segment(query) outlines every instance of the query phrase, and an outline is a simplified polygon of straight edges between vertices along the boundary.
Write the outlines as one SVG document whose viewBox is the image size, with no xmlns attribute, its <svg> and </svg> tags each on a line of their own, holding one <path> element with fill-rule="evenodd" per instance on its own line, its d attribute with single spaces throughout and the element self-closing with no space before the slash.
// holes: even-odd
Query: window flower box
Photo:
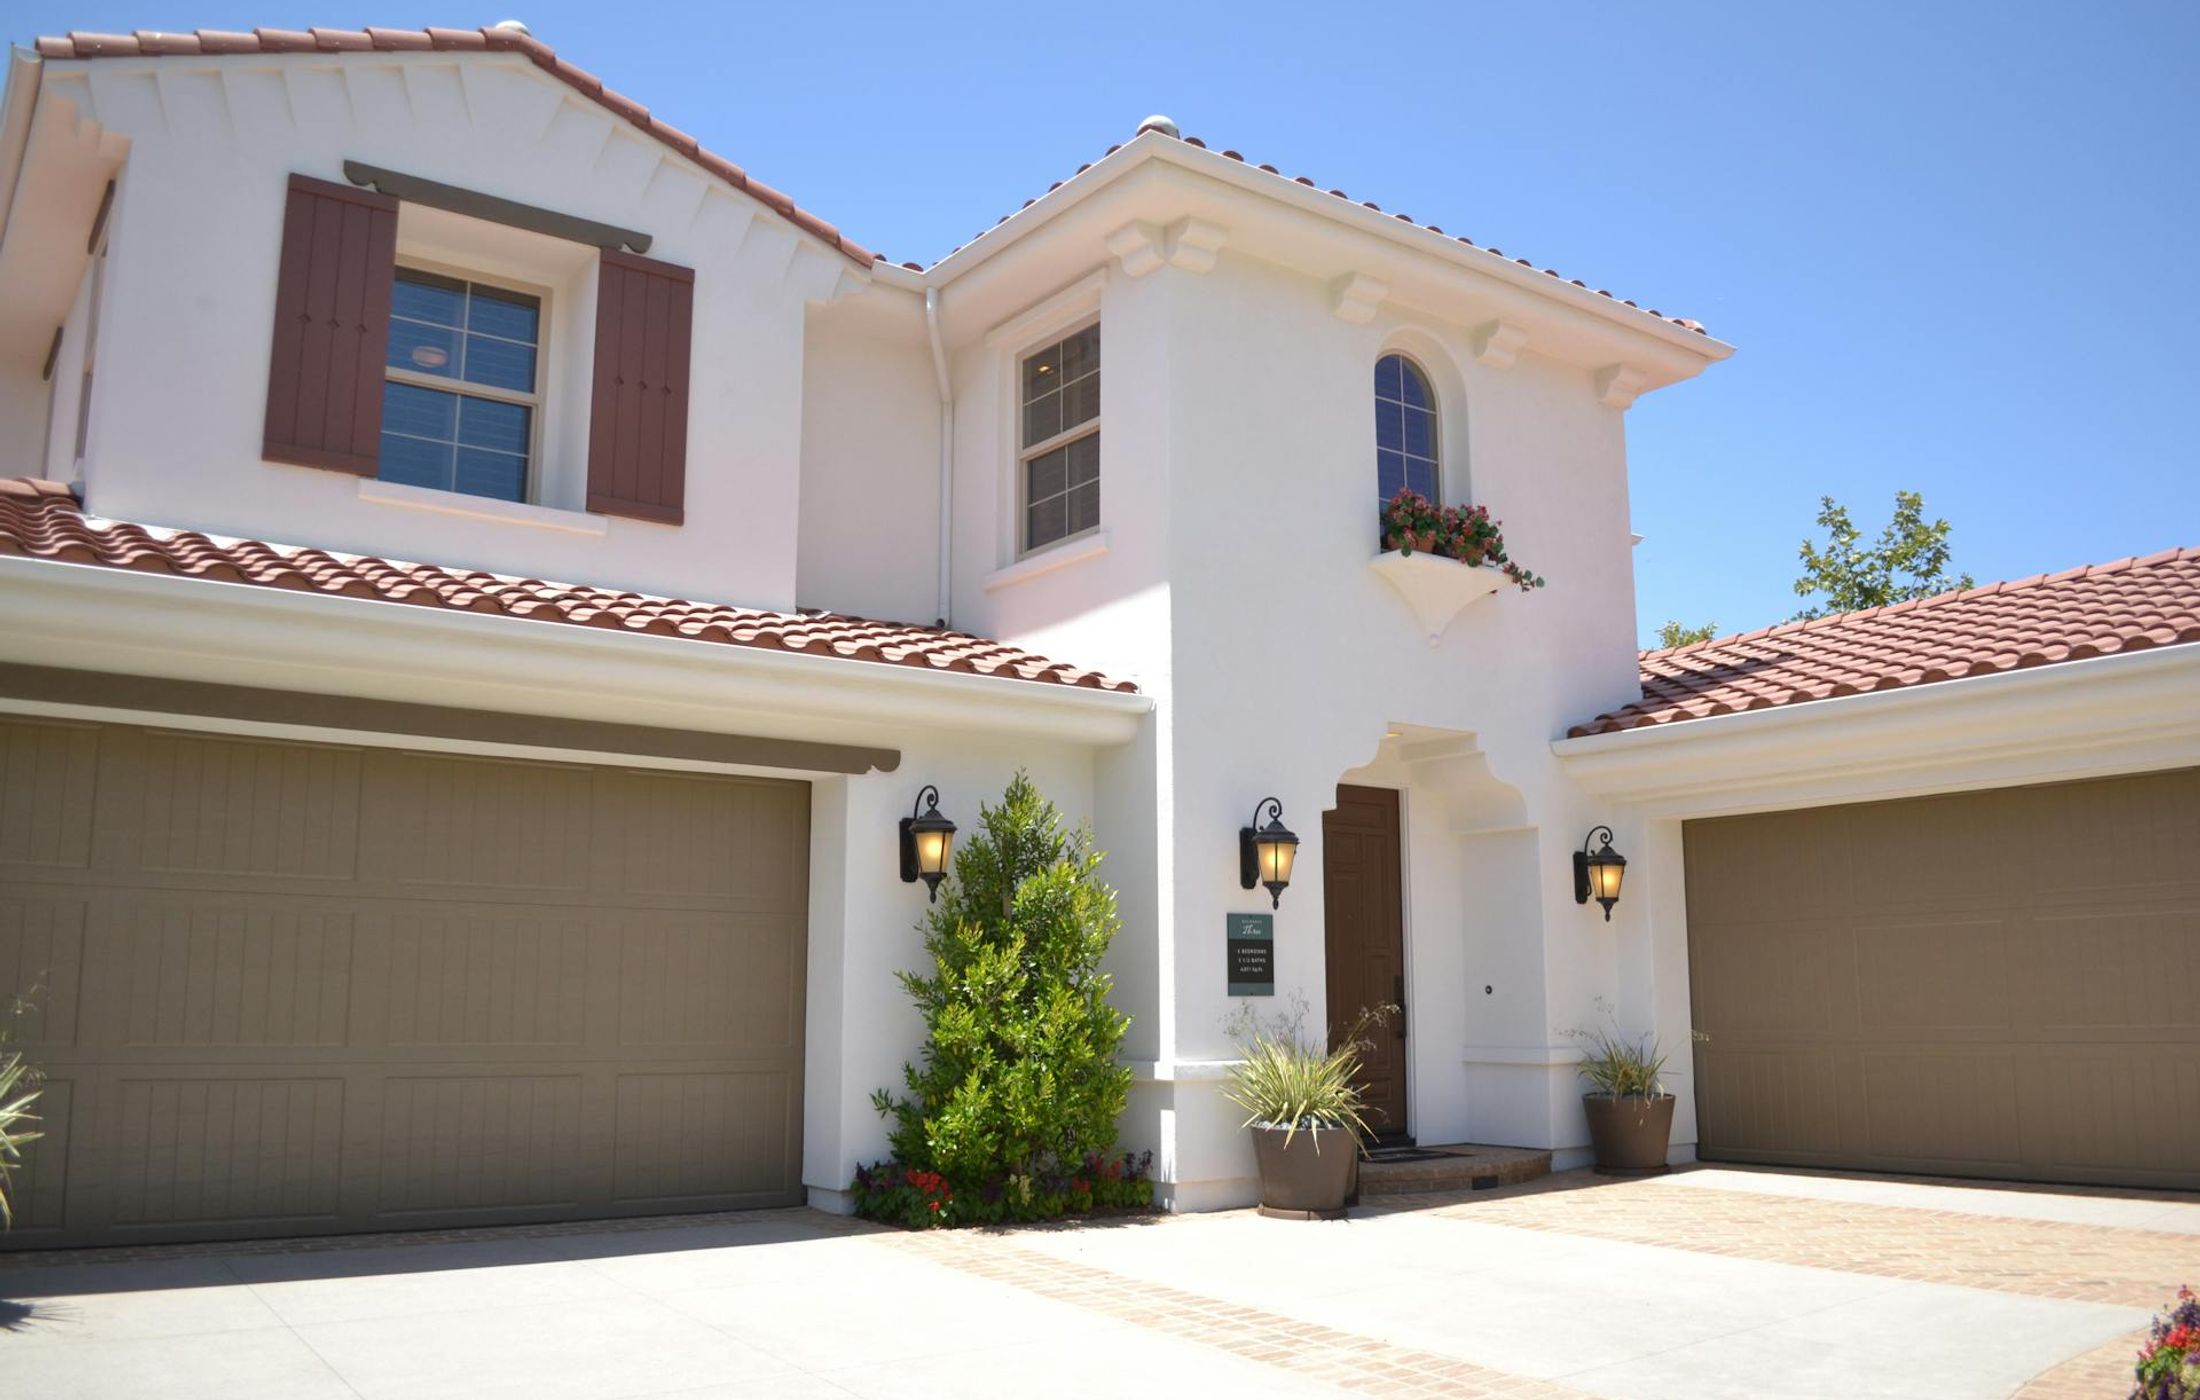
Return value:
<svg viewBox="0 0 2200 1400">
<path fill-rule="evenodd" d="M 1510 559 L 1505 551 L 1499 522 L 1491 519 L 1485 506 L 1438 507 L 1410 489 L 1402 489 L 1382 509 L 1381 552 L 1369 566 L 1400 595 L 1415 616 L 1432 647 L 1464 608 L 1510 583 L 1526 592 L 1544 586 L 1544 580 Z"/>
<path fill-rule="evenodd" d="M 1430 553 L 1390 551 L 1376 556 L 1369 567 L 1401 596 L 1433 647 L 1454 619 L 1472 603 L 1505 587 L 1509 581 L 1499 568 L 1488 565 L 1470 565 Z"/>
</svg>

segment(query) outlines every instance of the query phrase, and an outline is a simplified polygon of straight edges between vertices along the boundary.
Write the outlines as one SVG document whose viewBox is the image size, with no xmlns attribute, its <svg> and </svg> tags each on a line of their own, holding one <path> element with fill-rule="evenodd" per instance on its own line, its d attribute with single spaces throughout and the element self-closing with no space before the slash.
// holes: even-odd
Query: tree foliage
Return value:
<svg viewBox="0 0 2200 1400">
<path fill-rule="evenodd" d="M 1003 1181 L 1058 1177 L 1110 1151 L 1133 1077 L 1115 1058 L 1129 1021 L 1109 1003 L 1112 980 L 1099 966 L 1119 926 L 1114 892 L 1096 877 L 1100 859 L 1084 829 L 1070 830 L 1025 774 L 1018 772 L 998 806 L 982 806 L 977 829 L 959 846 L 941 902 L 928 916 L 924 943 L 934 965 L 929 973 L 899 973 L 929 1028 L 921 1063 L 904 1066 L 905 1096 L 878 1090 L 875 1105 L 891 1118 L 894 1159 L 904 1169 L 935 1173 L 959 1191 L 997 1190 Z"/>
<path fill-rule="evenodd" d="M 1893 516 L 1874 545 L 1865 546 L 1845 507 L 1824 495 L 1816 523 L 1828 534 L 1823 548 L 1805 539 L 1798 554 L 1804 570 L 1793 586 L 1797 596 L 1817 600 L 1796 615 L 1799 620 L 1872 608 L 1973 586 L 1969 574 L 1948 574 L 1950 525 L 1945 519 L 1925 520 L 1922 496 L 1917 492 L 1897 491 Z"/>
<path fill-rule="evenodd" d="M 1658 647 L 1665 649 L 1696 644 L 1710 640 L 1718 635 L 1717 622 L 1708 622 L 1700 626 L 1688 626 L 1676 620 L 1668 620 L 1660 626 L 1658 633 Z"/>
</svg>

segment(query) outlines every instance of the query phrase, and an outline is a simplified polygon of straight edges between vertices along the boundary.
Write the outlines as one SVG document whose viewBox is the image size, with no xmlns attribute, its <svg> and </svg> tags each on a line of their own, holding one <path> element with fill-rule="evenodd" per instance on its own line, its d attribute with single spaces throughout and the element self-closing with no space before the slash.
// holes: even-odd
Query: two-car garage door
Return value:
<svg viewBox="0 0 2200 1400">
<path fill-rule="evenodd" d="M 2186 1188 L 2200 1187 L 2200 770 L 1690 822 L 1684 828 L 1694 1024 L 1709 1038 L 1695 1046 L 1701 1156 L 1734 1161 Z"/>
<path fill-rule="evenodd" d="M 38 986 L 21 1038 L 49 1077 L 9 1244 L 109 1243 L 603 1216 L 798 1202 L 808 787 L 795 783 L 208 736 L 128 727 L 0 719 L 0 990 Z"/>
</svg>

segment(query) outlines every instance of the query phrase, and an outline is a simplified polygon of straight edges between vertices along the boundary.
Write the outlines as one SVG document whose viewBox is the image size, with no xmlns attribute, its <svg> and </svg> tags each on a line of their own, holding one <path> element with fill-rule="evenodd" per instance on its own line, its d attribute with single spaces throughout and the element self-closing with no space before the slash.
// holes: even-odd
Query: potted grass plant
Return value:
<svg viewBox="0 0 2200 1400">
<path fill-rule="evenodd" d="M 1582 1097 L 1598 1173 L 1617 1175 L 1643 1175 L 1665 1172 L 1676 1097 L 1664 1091 L 1662 1077 L 1666 1058 L 1652 1037 L 1628 1038 L 1620 1033 L 1608 1003 L 1598 1002 L 1610 1027 L 1565 1032 L 1584 1052 L 1578 1075 L 1591 1087 Z"/>
<path fill-rule="evenodd" d="M 1349 1033 L 1325 1047 L 1304 1035 L 1305 1001 L 1296 998 L 1290 1014 L 1265 1019 L 1249 1005 L 1229 1024 L 1231 1037 L 1241 1051 L 1224 1087 L 1225 1098 L 1249 1114 L 1243 1125 L 1252 1135 L 1260 1181 L 1260 1213 L 1280 1219 L 1339 1219 L 1355 1189 L 1363 1138 L 1370 1134 L 1358 1081 L 1367 1030 L 1388 1018 L 1389 1006 L 1361 1012 Z"/>
</svg>

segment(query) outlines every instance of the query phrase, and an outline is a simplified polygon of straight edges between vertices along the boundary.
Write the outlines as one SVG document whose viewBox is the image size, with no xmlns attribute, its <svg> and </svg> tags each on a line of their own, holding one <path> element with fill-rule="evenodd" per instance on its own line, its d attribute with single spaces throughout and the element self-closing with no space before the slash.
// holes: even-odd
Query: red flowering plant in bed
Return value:
<svg viewBox="0 0 2200 1400">
<path fill-rule="evenodd" d="M 1440 507 L 1409 488 L 1403 488 L 1383 506 L 1381 518 L 1381 547 L 1409 555 L 1417 551 L 1459 561 L 1470 566 L 1493 566 L 1524 591 L 1544 586 L 1546 580 L 1508 558 L 1499 521 L 1493 520 L 1484 506 Z"/>
<path fill-rule="evenodd" d="M 2148 1339 L 2139 1353 L 2134 1368 L 2135 1385 L 2129 1400 L 2200 1400 L 2200 1301 L 2189 1286 L 2179 1289 L 2177 1302 L 2166 1315 L 2154 1317 Z"/>
</svg>

